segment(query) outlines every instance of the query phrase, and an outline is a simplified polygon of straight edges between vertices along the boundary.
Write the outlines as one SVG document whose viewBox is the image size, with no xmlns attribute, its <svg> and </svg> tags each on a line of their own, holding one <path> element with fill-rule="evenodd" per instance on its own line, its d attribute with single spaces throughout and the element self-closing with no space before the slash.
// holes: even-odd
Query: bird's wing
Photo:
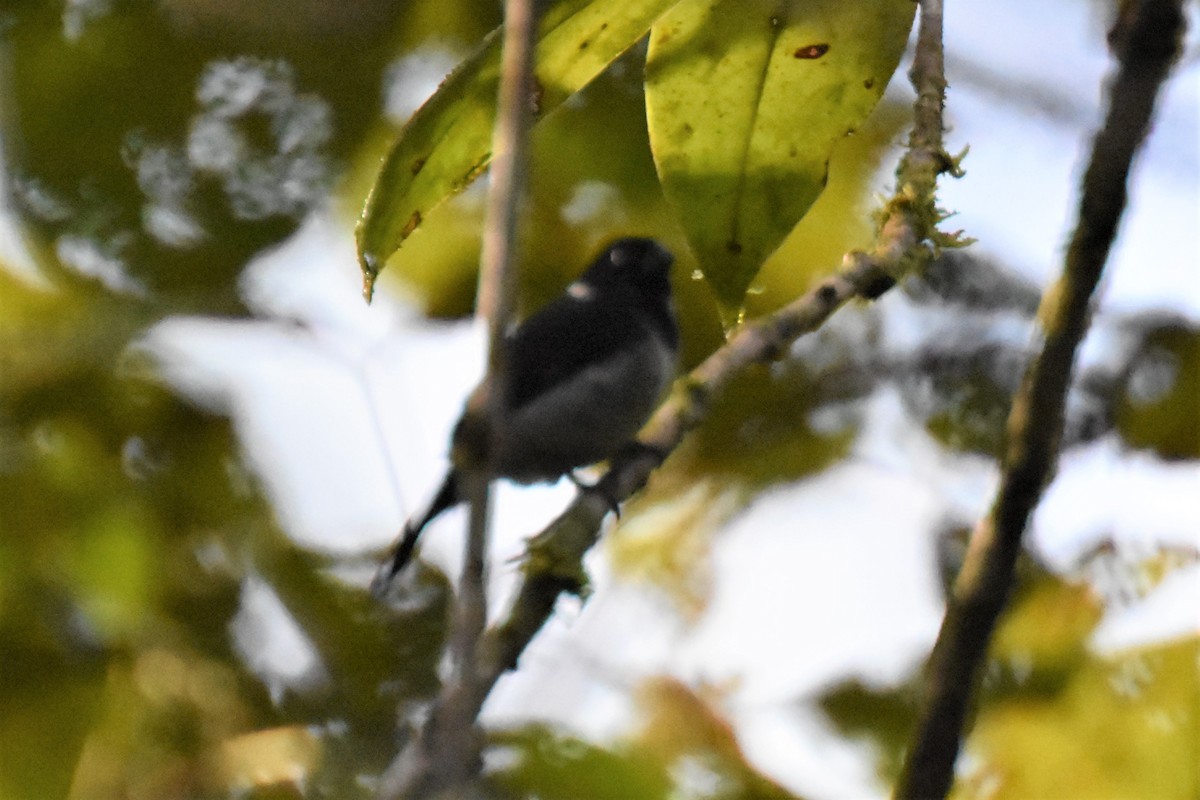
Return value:
<svg viewBox="0 0 1200 800">
<path fill-rule="evenodd" d="M 567 294 L 556 299 L 523 322 L 510 339 L 508 408 L 515 410 L 589 366 L 599 364 L 648 333 L 620 297 L 603 298 L 589 297 L 580 298 Z"/>
</svg>

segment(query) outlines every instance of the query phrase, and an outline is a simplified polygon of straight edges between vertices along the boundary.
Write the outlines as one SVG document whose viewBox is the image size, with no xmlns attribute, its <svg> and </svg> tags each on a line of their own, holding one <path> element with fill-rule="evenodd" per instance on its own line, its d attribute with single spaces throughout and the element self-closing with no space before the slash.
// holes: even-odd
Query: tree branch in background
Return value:
<svg viewBox="0 0 1200 800">
<path fill-rule="evenodd" d="M 1000 486 L 993 507 L 974 532 L 931 657 L 921 710 L 909 754 L 894 796 L 908 800 L 945 797 L 951 786 L 965 717 L 985 659 L 991 636 L 1013 583 L 1014 568 L 1026 524 L 1054 470 L 1062 434 L 1065 402 L 1076 351 L 1088 327 L 1091 303 L 1126 203 L 1127 181 L 1133 157 L 1149 128 L 1156 96 L 1179 52 L 1184 24 L 1180 0 L 1137 0 L 1126 5 L 1109 38 L 1121 66 L 1110 88 L 1107 120 L 1096 138 L 1083 184 L 1077 225 L 1068 250 L 1061 278 L 1044 296 L 1040 313 L 1045 327 L 1044 349 L 1029 369 L 1012 405 Z"/>
<path fill-rule="evenodd" d="M 487 620 L 486 587 L 486 562 L 489 507 L 490 454 L 496 449 L 489 444 L 480 463 L 468 464 L 463 476 L 463 489 L 470 506 L 466 551 L 449 644 L 453 671 L 436 699 L 428 719 L 384 774 L 379 793 L 380 798 L 422 798 L 450 790 L 456 792 L 477 778 L 480 768 L 480 739 L 475 721 L 480 706 L 492 684 L 481 682 L 477 673 L 477 646 Z M 518 215 L 528 164 L 528 131 L 531 123 L 532 71 L 535 19 L 534 0 L 506 0 L 501 72 L 490 187 L 483 241 L 476 316 L 486 319 L 489 333 L 488 371 L 481 391 L 474 395 L 466 413 L 486 420 L 481 427 L 486 442 L 495 442 L 500 403 L 507 380 L 505 336 L 514 308 Z"/>
<path fill-rule="evenodd" d="M 895 193 L 883 210 L 880 228 L 871 251 L 846 254 L 841 271 L 774 314 L 744 325 L 727 343 L 676 384 L 673 393 L 643 430 L 637 446 L 617 457 L 594 491 L 582 492 L 564 513 L 532 541 L 520 588 L 507 617 L 484 634 L 479 650 L 480 705 L 500 675 L 516 666 L 518 658 L 549 617 L 560 593 L 580 590 L 585 581 L 581 564 L 583 555 L 598 539 L 600 526 L 612 500 L 623 501 L 644 485 L 652 471 L 679 445 L 685 434 L 699 424 L 722 389 L 747 366 L 779 359 L 799 336 L 817 329 L 837 310 L 854 298 L 876 299 L 908 271 L 925 266 L 940 246 L 960 243 L 955 237 L 942 234 L 935 227 L 941 219 L 933 196 L 940 173 L 958 174 L 957 162 L 944 153 L 942 115 L 945 81 L 942 69 L 941 0 L 922 2 L 921 30 L 911 78 L 918 92 L 914 126 L 906 154 L 898 165 Z"/>
</svg>

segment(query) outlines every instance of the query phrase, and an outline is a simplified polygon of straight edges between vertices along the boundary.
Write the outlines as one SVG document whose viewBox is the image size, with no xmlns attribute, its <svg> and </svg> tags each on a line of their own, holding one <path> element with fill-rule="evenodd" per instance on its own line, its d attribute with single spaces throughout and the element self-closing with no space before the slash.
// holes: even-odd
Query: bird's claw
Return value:
<svg viewBox="0 0 1200 800">
<path fill-rule="evenodd" d="M 620 507 L 618 501 L 609 493 L 604 488 L 600 482 L 590 484 L 586 483 L 576 475 L 574 471 L 570 471 L 566 473 L 567 478 L 582 492 L 594 492 L 600 495 L 612 511 L 618 520 L 620 519 Z"/>
</svg>

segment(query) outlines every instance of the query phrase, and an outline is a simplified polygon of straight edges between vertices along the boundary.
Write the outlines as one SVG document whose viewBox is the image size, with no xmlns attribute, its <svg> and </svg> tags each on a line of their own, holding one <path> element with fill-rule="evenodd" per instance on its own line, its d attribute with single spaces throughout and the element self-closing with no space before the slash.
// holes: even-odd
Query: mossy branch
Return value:
<svg viewBox="0 0 1200 800">
<path fill-rule="evenodd" d="M 482 684 L 495 683 L 504 672 L 515 667 L 522 652 L 552 613 L 558 597 L 564 591 L 579 592 L 584 585 L 582 557 L 596 542 L 611 501 L 623 502 L 644 485 L 653 471 L 706 416 L 715 398 L 735 377 L 752 364 L 776 361 L 798 337 L 818 329 L 832 314 L 855 298 L 875 299 L 892 287 L 899 278 L 927 264 L 940 246 L 960 241 L 936 230 L 942 216 L 935 203 L 936 179 L 943 173 L 962 174 L 956 159 L 947 155 L 942 145 L 944 89 L 940 0 L 922 3 L 921 30 L 911 77 L 918 93 L 913 131 L 906 152 L 897 169 L 894 195 L 884 208 L 872 249 L 847 253 L 840 270 L 800 298 L 771 315 L 742 325 L 729 341 L 687 375 L 678 380 L 672 393 L 644 428 L 636 445 L 617 457 L 594 491 L 581 492 L 564 513 L 532 540 L 517 596 L 505 618 L 487 630 L 480 645 L 479 677 Z M 481 705 L 486 692 L 477 698 Z"/>
</svg>

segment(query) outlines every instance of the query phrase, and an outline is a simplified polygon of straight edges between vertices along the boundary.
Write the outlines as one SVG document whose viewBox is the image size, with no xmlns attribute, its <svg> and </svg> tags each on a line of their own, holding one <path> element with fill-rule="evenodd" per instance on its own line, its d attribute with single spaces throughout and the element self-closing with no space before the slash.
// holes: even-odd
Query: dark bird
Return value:
<svg viewBox="0 0 1200 800">
<path fill-rule="evenodd" d="M 580 278 L 506 337 L 508 380 L 495 423 L 493 464 L 495 475 L 522 483 L 553 482 L 577 468 L 610 458 L 631 441 L 648 418 L 674 375 L 678 348 L 678 330 L 672 305 L 669 273 L 674 256 L 656 241 L 645 238 L 622 238 L 609 245 Z M 426 513 L 410 519 L 372 583 L 372 592 L 381 595 L 410 559 L 420 533 L 438 515 L 461 501 L 458 468 L 452 465 Z M 458 450 L 469 436 L 466 413 L 456 423 L 451 451 Z"/>
</svg>

